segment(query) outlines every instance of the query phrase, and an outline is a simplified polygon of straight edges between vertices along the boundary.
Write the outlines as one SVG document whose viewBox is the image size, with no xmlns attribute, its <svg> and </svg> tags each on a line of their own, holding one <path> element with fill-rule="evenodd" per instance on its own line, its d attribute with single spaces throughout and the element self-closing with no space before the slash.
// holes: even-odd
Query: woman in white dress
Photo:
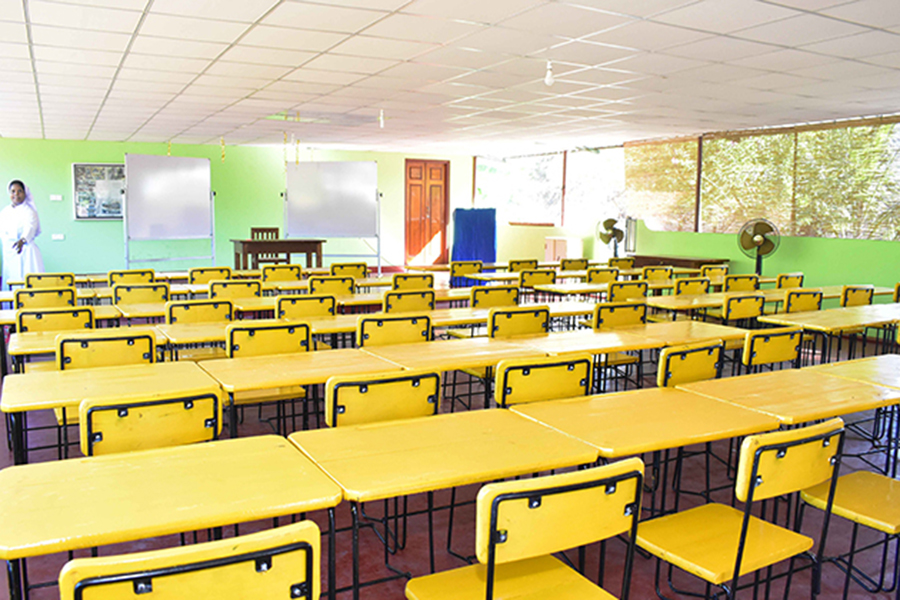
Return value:
<svg viewBox="0 0 900 600">
<path fill-rule="evenodd" d="M 34 240 L 41 232 L 39 218 L 30 192 L 23 182 L 14 179 L 8 186 L 11 204 L 0 211 L 0 243 L 2 243 L 2 290 L 10 290 L 9 281 L 24 281 L 26 274 L 43 272 L 42 255 Z"/>
</svg>

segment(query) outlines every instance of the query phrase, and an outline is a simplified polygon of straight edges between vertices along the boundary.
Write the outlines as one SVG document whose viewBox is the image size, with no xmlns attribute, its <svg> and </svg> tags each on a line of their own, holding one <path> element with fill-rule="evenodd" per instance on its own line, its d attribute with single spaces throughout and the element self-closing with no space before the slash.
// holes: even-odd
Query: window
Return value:
<svg viewBox="0 0 900 600">
<path fill-rule="evenodd" d="M 577 151 L 567 153 L 566 176 L 566 189 L 564 209 L 564 226 L 579 229 L 592 235 L 597 222 L 609 218 L 621 219 L 620 228 L 624 227 L 624 219 L 626 215 L 624 153 L 623 148 Z"/>
<path fill-rule="evenodd" d="M 476 158 L 475 184 L 476 190 L 474 203 L 477 208 L 497 208 L 499 222 L 560 225 L 562 209 L 563 154 L 554 154 L 503 159 Z"/>
<path fill-rule="evenodd" d="M 693 140 L 665 143 L 654 143 L 630 145 L 625 147 L 625 177 L 627 196 L 628 216 L 644 220 L 649 228 L 673 231 L 695 231 L 695 224 L 698 141 Z"/>
</svg>

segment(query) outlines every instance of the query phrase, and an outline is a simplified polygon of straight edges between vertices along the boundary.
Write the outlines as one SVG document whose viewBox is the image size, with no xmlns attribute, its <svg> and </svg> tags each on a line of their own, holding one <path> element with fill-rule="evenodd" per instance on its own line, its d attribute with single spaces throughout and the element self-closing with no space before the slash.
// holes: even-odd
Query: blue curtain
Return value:
<svg viewBox="0 0 900 600">
<path fill-rule="evenodd" d="M 480 260 L 486 263 L 496 263 L 496 209 L 488 208 L 486 209 L 456 209 L 453 214 L 454 230 L 454 236 L 452 248 L 452 260 Z"/>
</svg>

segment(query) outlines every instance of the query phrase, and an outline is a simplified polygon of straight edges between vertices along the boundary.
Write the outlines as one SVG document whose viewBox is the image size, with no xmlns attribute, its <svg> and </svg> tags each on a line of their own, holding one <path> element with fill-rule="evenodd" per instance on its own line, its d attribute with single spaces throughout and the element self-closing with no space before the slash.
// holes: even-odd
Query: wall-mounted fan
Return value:
<svg viewBox="0 0 900 600">
<path fill-rule="evenodd" d="M 611 218 L 597 223 L 597 237 L 605 244 L 613 243 L 613 247 L 614 257 L 618 257 L 618 246 L 623 240 L 626 234 L 622 230 L 616 227 L 617 219 Z"/>
<path fill-rule="evenodd" d="M 742 252 L 750 258 L 755 259 L 755 270 L 757 275 L 762 275 L 762 261 L 764 257 L 770 256 L 778 249 L 780 242 L 780 233 L 774 224 L 763 218 L 751 220 L 743 225 L 738 235 L 738 244 Z"/>
</svg>

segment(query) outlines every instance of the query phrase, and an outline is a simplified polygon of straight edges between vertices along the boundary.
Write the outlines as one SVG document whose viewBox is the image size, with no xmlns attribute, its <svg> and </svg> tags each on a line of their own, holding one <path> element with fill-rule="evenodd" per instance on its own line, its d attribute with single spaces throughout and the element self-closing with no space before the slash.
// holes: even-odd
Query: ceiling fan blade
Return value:
<svg viewBox="0 0 900 600">
<path fill-rule="evenodd" d="M 741 247 L 745 250 L 752 250 L 756 248 L 756 246 L 753 241 L 753 234 L 747 229 L 741 230 L 739 242 Z"/>
<path fill-rule="evenodd" d="M 759 221 L 754 224 L 753 229 L 753 235 L 765 235 L 774 232 L 773 226 L 766 222 L 762 221 Z"/>
<path fill-rule="evenodd" d="M 775 250 L 776 244 L 772 240 L 767 237 L 763 243 L 759 246 L 758 251 L 760 255 L 764 256 L 770 253 Z"/>
</svg>

